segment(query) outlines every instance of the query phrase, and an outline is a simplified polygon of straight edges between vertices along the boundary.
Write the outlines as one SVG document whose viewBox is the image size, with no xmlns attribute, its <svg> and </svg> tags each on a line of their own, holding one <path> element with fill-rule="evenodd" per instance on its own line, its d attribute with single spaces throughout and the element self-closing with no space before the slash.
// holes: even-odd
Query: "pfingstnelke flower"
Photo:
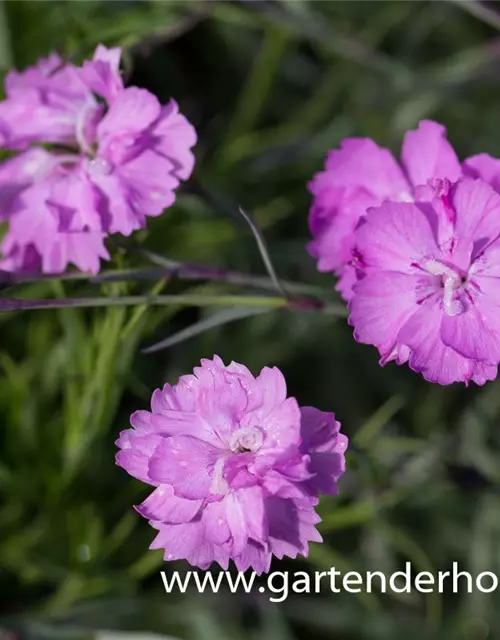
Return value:
<svg viewBox="0 0 500 640">
<path fill-rule="evenodd" d="M 6 78 L 6 99 L 0 102 L 0 145 L 17 152 L 16 156 L 0 164 L 0 218 L 9 222 L 9 228 L 1 247 L 3 258 L 1 268 L 16 271 L 40 270 L 59 274 L 72 262 L 81 270 L 95 273 L 99 270 L 100 260 L 110 258 L 103 243 L 108 234 L 117 232 L 126 235 L 146 225 L 146 216 L 158 216 L 175 201 L 175 188 L 192 173 L 194 159 L 191 149 L 197 140 L 195 130 L 178 109 L 174 100 L 163 106 L 151 92 L 135 87 L 125 88 L 119 72 L 120 49 L 107 49 L 99 44 L 92 60 L 77 67 L 53 55 L 22 73 L 10 72 Z"/>
<path fill-rule="evenodd" d="M 337 493 L 337 479 L 344 473 L 347 441 L 333 415 L 310 407 L 300 407 L 294 398 L 288 397 L 284 377 L 278 369 L 265 367 L 256 378 L 242 364 L 233 363 L 226 367 L 218 356 L 211 360 L 203 360 L 192 375 L 183 375 L 175 386 L 167 385 L 153 393 L 151 411 L 138 411 L 130 417 L 133 428 L 122 432 L 118 441 L 117 463 L 135 477 L 155 487 L 154 491 L 137 509 L 159 532 L 151 547 L 164 549 L 166 560 L 185 559 L 193 565 L 205 569 L 214 561 L 226 569 L 231 558 L 241 572 L 251 567 L 258 573 L 268 571 L 272 557 L 307 555 L 309 541 L 322 541 L 315 527 L 320 520 L 315 511 L 319 493 Z"/>
<path fill-rule="evenodd" d="M 381 205 L 383 201 L 410 202 L 431 195 L 425 188 L 430 179 L 458 180 L 462 173 L 460 163 L 452 147 L 446 138 L 446 130 L 442 125 L 431 121 L 421 121 L 416 130 L 407 132 L 403 140 L 401 164 L 397 163 L 391 152 L 367 138 L 349 138 L 342 141 L 339 149 L 329 152 L 324 171 L 317 174 L 308 186 L 314 198 L 309 217 L 309 224 L 313 239 L 308 246 L 309 253 L 317 259 L 317 270 L 324 272 L 334 272 L 340 279 L 336 287 L 345 299 L 349 300 L 356 277 L 355 270 L 352 264 L 352 252 L 355 242 L 355 229 L 368 208 Z"/>
<path fill-rule="evenodd" d="M 393 359 L 400 363 L 408 361 L 410 368 L 422 373 L 427 380 L 444 384 L 473 381 L 480 385 L 495 378 L 500 360 L 500 196 L 486 181 L 466 177 L 451 186 L 445 182 L 435 183 L 435 196 L 431 202 L 402 203 L 386 202 L 378 208 L 370 209 L 356 233 L 356 250 L 360 278 L 353 288 L 353 294 L 349 303 L 350 315 L 349 321 L 354 327 L 354 336 L 358 341 L 375 345 L 380 352 L 382 364 Z"/>
</svg>

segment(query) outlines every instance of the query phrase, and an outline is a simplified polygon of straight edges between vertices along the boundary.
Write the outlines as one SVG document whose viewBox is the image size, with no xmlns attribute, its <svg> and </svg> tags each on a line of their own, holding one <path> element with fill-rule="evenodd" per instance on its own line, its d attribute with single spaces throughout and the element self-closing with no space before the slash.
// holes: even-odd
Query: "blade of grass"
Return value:
<svg viewBox="0 0 500 640">
<path fill-rule="evenodd" d="M 120 306 L 135 306 L 144 304 L 161 306 L 166 305 L 175 305 L 201 307 L 213 305 L 220 306 L 238 305 L 256 307 L 283 308 L 287 306 L 288 301 L 282 298 L 266 296 L 238 296 L 180 295 L 145 295 L 110 297 L 70 298 L 48 299 L 34 299 L 6 298 L 0 299 L 0 312 L 36 309 L 86 308 Z"/>
<path fill-rule="evenodd" d="M 267 271 L 275 287 L 277 292 L 281 294 L 283 298 L 288 299 L 288 296 L 279 279 L 273 265 L 264 237 L 251 215 L 244 211 L 243 208 L 239 207 L 240 213 L 248 224 L 256 240 L 258 248 Z"/>
<path fill-rule="evenodd" d="M 137 325 L 140 321 L 144 314 L 149 307 L 145 304 L 136 308 L 133 313 L 128 322 L 122 330 L 121 337 L 122 340 L 127 338 L 130 333 Z M 151 295 L 155 295 L 159 294 L 168 282 L 169 278 L 167 277 L 158 281 L 151 289 L 149 293 Z"/>
<path fill-rule="evenodd" d="M 486 24 L 500 30 L 500 14 L 477 0 L 447 0 L 461 9 L 472 15 Z"/>
<path fill-rule="evenodd" d="M 159 266 L 156 268 L 145 268 L 113 271 L 105 272 L 91 279 L 90 283 L 114 282 L 130 280 L 147 280 L 170 276 L 185 280 L 205 280 L 274 292 L 276 288 L 275 284 L 266 276 L 260 276 L 232 271 L 208 265 L 187 263 L 171 260 L 147 250 L 137 247 L 137 252 Z M 334 299 L 335 295 L 331 290 L 315 285 L 305 283 L 282 280 L 282 284 L 284 288 L 294 294 L 311 295 L 319 298 Z"/>
<path fill-rule="evenodd" d="M 405 404 L 405 399 L 400 396 L 393 396 L 376 411 L 364 424 L 358 431 L 354 437 L 354 443 L 361 448 L 365 446 L 378 435 L 380 431 Z"/>
<path fill-rule="evenodd" d="M 146 295 L 111 297 L 66 298 L 54 299 L 32 299 L 8 298 L 0 299 L 0 312 L 51 309 L 109 307 L 148 305 L 155 306 L 164 306 L 173 305 L 199 307 L 218 306 L 227 306 L 259 307 L 271 309 L 286 309 L 298 311 L 315 311 L 342 317 L 347 317 L 347 310 L 343 304 L 325 304 L 319 301 L 307 298 L 288 300 L 284 298 L 268 296 L 219 295 Z"/>
<path fill-rule="evenodd" d="M 270 309 L 248 308 L 237 307 L 223 310 L 211 316 L 193 324 L 182 330 L 177 332 L 163 340 L 141 350 L 142 353 L 148 354 L 172 347 L 196 336 L 204 332 L 224 325 L 231 322 L 267 312 Z"/>
</svg>

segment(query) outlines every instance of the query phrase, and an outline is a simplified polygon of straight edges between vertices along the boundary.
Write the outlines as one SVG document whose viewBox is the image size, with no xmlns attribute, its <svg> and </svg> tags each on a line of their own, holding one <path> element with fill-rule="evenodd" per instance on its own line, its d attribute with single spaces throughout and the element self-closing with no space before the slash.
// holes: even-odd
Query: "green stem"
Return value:
<svg viewBox="0 0 500 640">
<path fill-rule="evenodd" d="M 87 281 L 91 284 L 100 284 L 104 282 L 115 282 L 131 280 L 157 280 L 170 276 L 183 280 L 204 280 L 224 283 L 230 285 L 260 289 L 267 291 L 276 291 L 275 285 L 268 276 L 257 276 L 205 265 L 193 264 L 166 259 L 160 264 L 160 258 L 158 255 L 154 261 L 159 266 L 142 268 L 106 270 L 95 276 L 79 272 L 74 272 L 59 274 L 40 274 L 26 275 L 9 273 L 0 271 L 0 283 L 13 286 L 43 281 Z M 291 293 L 320 297 L 331 298 L 332 292 L 319 286 L 285 280 L 281 280 L 282 285 Z"/>
<path fill-rule="evenodd" d="M 0 300 L 0 311 L 18 311 L 36 309 L 83 308 L 144 305 L 155 306 L 175 305 L 199 307 L 218 306 L 235 306 L 258 307 L 264 309 L 287 309 L 297 311 L 319 311 L 345 317 L 347 313 L 345 306 L 340 304 L 333 304 L 327 305 L 311 299 L 297 299 L 289 301 L 282 297 L 225 295 L 221 296 L 207 295 L 147 295 L 142 295 L 114 297 L 63 298 L 50 300 L 36 299 L 4 298 Z"/>
</svg>

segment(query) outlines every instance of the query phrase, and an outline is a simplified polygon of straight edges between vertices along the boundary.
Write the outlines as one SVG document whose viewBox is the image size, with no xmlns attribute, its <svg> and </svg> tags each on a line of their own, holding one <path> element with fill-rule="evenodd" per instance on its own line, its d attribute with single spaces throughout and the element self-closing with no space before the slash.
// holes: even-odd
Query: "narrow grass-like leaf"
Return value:
<svg viewBox="0 0 500 640">
<path fill-rule="evenodd" d="M 175 345 L 183 342 L 209 330 L 219 327 L 234 321 L 246 318 L 270 311 L 267 309 L 236 307 L 234 308 L 226 309 L 216 313 L 211 316 L 200 321 L 192 324 L 184 329 L 179 331 L 163 340 L 143 349 L 141 353 L 152 353 L 169 348 Z"/>
<path fill-rule="evenodd" d="M 475 0 L 469 0 L 464 2 L 463 0 L 447 0 L 461 9 L 467 12 L 486 24 L 499 30 L 500 30 L 500 14 L 496 11 L 486 5 L 482 2 Z"/>
<path fill-rule="evenodd" d="M 201 307 L 214 305 L 219 306 L 237 305 L 255 307 L 282 308 L 286 307 L 288 303 L 287 299 L 274 297 L 240 296 L 176 295 L 145 295 L 110 297 L 66 298 L 50 299 L 32 299 L 6 298 L 0 299 L 0 312 L 36 309 L 89 308 L 96 307 L 133 306 L 146 304 L 155 306 L 174 305 Z"/>
<path fill-rule="evenodd" d="M 244 211 L 243 208 L 239 207 L 240 213 L 248 224 L 255 238 L 260 253 L 267 271 L 276 289 L 284 298 L 289 298 L 279 279 L 273 265 L 267 246 L 266 242 L 259 228 L 251 216 L 251 215 Z"/>
<path fill-rule="evenodd" d="M 362 447 L 366 445 L 378 435 L 380 431 L 405 404 L 405 399 L 400 396 L 393 396 L 376 411 L 364 424 L 355 435 L 353 440 L 358 446 Z"/>
</svg>

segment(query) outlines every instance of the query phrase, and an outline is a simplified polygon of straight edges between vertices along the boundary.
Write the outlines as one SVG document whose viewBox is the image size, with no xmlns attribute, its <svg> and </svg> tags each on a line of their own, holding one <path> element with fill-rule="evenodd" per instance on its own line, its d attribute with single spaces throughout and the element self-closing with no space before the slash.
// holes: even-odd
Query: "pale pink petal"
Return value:
<svg viewBox="0 0 500 640">
<path fill-rule="evenodd" d="M 296 444 L 300 435 L 300 410 L 297 401 L 293 398 L 288 398 L 275 407 L 270 413 L 265 412 L 260 418 L 262 410 L 258 409 L 245 414 L 240 422 L 241 427 L 246 427 L 259 426 L 265 434 L 265 438 L 261 450 L 262 452 L 275 451 L 284 451 L 289 446 Z"/>
<path fill-rule="evenodd" d="M 169 384 L 165 384 L 162 389 L 156 389 L 153 393 L 151 401 L 151 406 L 153 413 L 163 413 L 164 411 L 177 410 L 181 410 L 181 407 L 177 398 L 174 387 Z"/>
<path fill-rule="evenodd" d="M 348 323 L 354 327 L 354 338 L 361 343 L 376 345 L 383 357 L 391 353 L 396 343 L 398 332 L 418 309 L 417 291 L 420 286 L 421 276 L 411 275 L 395 272 L 377 272 L 362 279 L 354 286 L 354 295 L 349 304 L 350 315 Z"/>
<path fill-rule="evenodd" d="M 205 527 L 205 535 L 210 542 L 217 545 L 221 545 L 227 542 L 231 536 L 231 532 L 229 526 L 226 512 L 227 508 L 226 500 L 220 500 L 220 501 L 207 504 L 203 512 L 203 520 Z"/>
<path fill-rule="evenodd" d="M 144 211 L 129 196 L 126 185 L 125 186 L 118 171 L 111 174 L 94 172 L 89 174 L 89 178 L 94 185 L 98 188 L 101 196 L 99 203 L 99 213 L 103 222 L 103 227 L 107 232 L 112 233 L 118 232 L 126 236 L 130 235 L 134 231 L 146 225 L 146 219 Z"/>
<path fill-rule="evenodd" d="M 267 538 L 267 522 L 264 510 L 264 495 L 261 487 L 255 486 L 242 489 L 235 494 L 244 515 L 245 522 L 245 526 L 248 536 L 255 541 L 262 542 Z"/>
<path fill-rule="evenodd" d="M 168 561 L 185 559 L 192 565 L 204 570 L 208 568 L 213 562 L 218 562 L 223 568 L 227 570 L 229 559 L 229 553 L 222 547 L 212 544 L 205 536 L 205 528 L 203 522 L 199 520 L 184 524 L 172 525 L 165 525 L 153 522 L 152 526 L 160 531 L 150 547 L 152 549 L 165 549 L 164 559 Z"/>
<path fill-rule="evenodd" d="M 269 572 L 271 566 L 272 554 L 267 548 L 254 542 L 250 539 L 243 552 L 234 558 L 234 562 L 238 571 L 243 572 L 247 571 L 250 567 L 258 575 Z"/>
<path fill-rule="evenodd" d="M 108 49 L 99 43 L 92 61 L 84 61 L 81 69 L 79 70 L 80 76 L 85 84 L 96 94 L 104 97 L 108 102 L 112 102 L 123 88 L 123 82 L 119 72 L 119 67 L 121 55 L 121 48 L 115 48 Z"/>
<path fill-rule="evenodd" d="M 160 215 L 164 209 L 172 205 L 175 200 L 174 190 L 179 186 L 179 181 L 175 176 L 175 166 L 171 161 L 149 150 L 145 150 L 144 152 L 136 156 L 131 160 L 121 165 L 119 171 L 120 179 L 123 190 L 128 196 L 129 202 L 133 202 L 135 209 L 143 211 L 144 215 L 155 216 Z"/>
<path fill-rule="evenodd" d="M 173 485 L 176 495 L 192 500 L 203 498 L 209 494 L 213 483 L 215 467 L 222 450 L 196 438 L 185 436 L 175 436 L 162 439 L 150 461 L 149 468 L 149 477 L 159 483 Z"/>
<path fill-rule="evenodd" d="M 473 367 L 473 371 L 471 379 L 478 385 L 481 386 L 485 384 L 486 382 L 496 380 L 498 373 L 498 366 L 485 365 L 481 363 L 474 363 Z"/>
<path fill-rule="evenodd" d="M 350 138 L 342 141 L 340 150 L 334 150 L 329 153 L 326 165 L 326 169 L 328 173 L 328 182 L 331 187 L 363 187 L 369 193 L 381 199 L 393 197 L 410 192 L 410 186 L 396 161 L 390 151 L 380 147 L 370 139 L 360 138 Z"/>
<path fill-rule="evenodd" d="M 458 158 L 453 148 L 446 138 L 446 129 L 436 122 L 424 120 L 420 122 L 416 130 L 407 132 L 404 138 L 402 150 L 402 160 L 411 183 L 415 186 L 426 184 L 429 179 L 436 178 L 446 178 L 452 182 L 458 180 L 462 173 Z"/>
<path fill-rule="evenodd" d="M 269 495 L 278 496 L 284 498 L 303 498 L 311 495 L 309 490 L 305 482 L 298 483 L 286 477 L 279 471 L 271 469 L 267 471 L 262 480 L 262 486 L 268 496 Z"/>
<path fill-rule="evenodd" d="M 103 61 L 110 65 L 111 70 L 115 73 L 119 73 L 119 68 L 122 52 L 121 48 L 119 47 L 108 48 L 101 44 L 98 44 L 94 53 L 93 60 Z"/>
<path fill-rule="evenodd" d="M 450 198 L 456 214 L 455 230 L 457 237 L 474 241 L 476 254 L 499 235 L 498 221 L 500 217 L 500 196 L 487 183 L 480 179 L 464 178 L 452 187 Z"/>
<path fill-rule="evenodd" d="M 4 81 L 6 94 L 10 96 L 18 90 L 23 90 L 38 85 L 43 86 L 47 82 L 47 78 L 52 75 L 59 68 L 65 63 L 57 53 L 51 52 L 48 57 L 39 59 L 35 65 L 29 67 L 25 70 L 21 72 L 14 70 L 9 71 L 6 75 Z"/>
<path fill-rule="evenodd" d="M 224 500 L 226 517 L 232 539 L 232 553 L 237 556 L 243 551 L 250 538 L 260 543 L 267 538 L 267 522 L 264 510 L 264 503 L 262 490 L 259 486 L 241 489 L 236 493 L 231 493 L 226 496 Z"/>
<path fill-rule="evenodd" d="M 155 152 L 163 155 L 171 160 L 175 166 L 174 173 L 180 180 L 186 180 L 191 175 L 194 165 L 195 159 L 191 149 L 196 143 L 197 139 L 196 131 L 189 121 L 179 112 L 177 103 L 172 99 L 168 104 L 162 107 L 160 115 L 157 121 L 151 126 L 151 133 L 154 138 L 154 148 Z"/>
<path fill-rule="evenodd" d="M 313 407 L 308 406 L 300 408 L 301 416 L 301 450 L 305 452 L 310 451 L 335 451 L 339 445 L 340 429 L 340 423 L 335 418 L 334 414 L 330 412 L 325 412 Z"/>
<path fill-rule="evenodd" d="M 195 374 L 190 390 L 195 397 L 196 410 L 212 427 L 222 440 L 228 442 L 235 426 L 242 417 L 248 405 L 248 396 L 242 384 L 239 376 L 231 375 L 227 377 L 224 371 L 213 368 L 208 368 L 203 366 L 194 368 Z"/>
<path fill-rule="evenodd" d="M 415 273 L 415 265 L 421 262 L 424 257 L 429 257 L 440 254 L 434 234 L 428 210 L 409 203 L 384 202 L 379 208 L 370 209 L 362 224 L 356 232 L 356 247 L 362 263 L 368 267 L 374 267 L 387 271 L 400 271 L 406 273 Z"/>
<path fill-rule="evenodd" d="M 54 180 L 46 203 L 54 209 L 59 222 L 59 231 L 63 232 L 87 230 L 102 231 L 102 221 L 98 211 L 98 194 L 83 172 L 76 172 Z"/>
<path fill-rule="evenodd" d="M 152 481 L 149 475 L 149 461 L 161 440 L 160 436 L 154 435 L 150 435 L 136 434 L 131 428 L 121 432 L 116 444 L 121 449 L 116 456 L 116 463 L 127 471 L 132 476 L 148 484 L 158 484 L 154 481 Z"/>
<path fill-rule="evenodd" d="M 97 232 L 72 232 L 66 233 L 54 232 L 50 242 L 45 242 L 43 248 L 38 244 L 38 249 L 42 256 L 42 272 L 55 274 L 64 272 L 69 264 L 74 264 L 80 271 L 95 274 L 99 272 L 101 259 L 111 259 L 104 243 L 105 234 Z"/>
<path fill-rule="evenodd" d="M 468 304 L 465 312 L 452 316 L 444 315 L 441 324 L 441 337 L 445 345 L 451 347 L 463 356 L 490 365 L 497 365 L 500 361 L 500 306 L 499 301 L 500 287 L 497 286 L 497 298 L 493 299 L 483 294 L 477 294 Z"/>
<path fill-rule="evenodd" d="M 0 261 L 0 269 L 9 272 L 24 273 L 28 274 L 39 273 L 41 269 L 41 257 L 34 246 L 30 244 L 21 247 L 15 244 L 10 246 L 9 250 L 5 252 L 5 239 L 1 246 L 3 257 Z"/>
<path fill-rule="evenodd" d="M 340 278 L 339 278 L 334 289 L 340 293 L 342 298 L 347 302 L 352 298 L 353 294 L 353 288 L 357 281 L 358 280 L 357 271 L 355 267 L 347 263 L 342 270 Z"/>
<path fill-rule="evenodd" d="M 196 515 L 202 506 L 203 500 L 188 500 L 175 495 L 172 487 L 168 485 L 159 485 L 154 491 L 146 500 L 136 507 L 136 510 L 144 517 L 149 520 L 172 524 L 186 523 L 192 520 Z"/>
<path fill-rule="evenodd" d="M 249 426 L 262 425 L 266 420 L 268 415 L 286 399 L 287 392 L 286 383 L 283 374 L 275 367 L 264 367 L 258 377 L 250 379 L 244 372 L 238 374 L 241 380 L 241 383 L 248 397 L 248 401 L 245 411 L 245 415 L 242 419 L 241 426 Z"/>
<path fill-rule="evenodd" d="M 309 225 L 314 238 L 307 247 L 310 254 L 318 259 L 317 269 L 322 272 L 337 271 L 343 268 L 344 264 L 352 258 L 352 252 L 355 242 L 355 229 L 361 217 L 365 215 L 367 208 L 381 204 L 381 200 L 362 189 L 356 188 L 343 189 L 337 188 L 335 189 L 325 189 L 315 198 L 309 217 Z"/>
<path fill-rule="evenodd" d="M 259 474 L 255 472 L 254 465 L 256 456 L 252 453 L 246 452 L 231 456 L 224 462 L 223 475 L 228 484 L 234 489 L 240 489 L 257 485 L 260 481 Z"/>
<path fill-rule="evenodd" d="M 468 382 L 472 377 L 474 370 L 474 362 L 462 356 L 453 349 L 445 345 L 442 341 L 440 333 L 442 313 L 438 296 L 437 295 L 421 305 L 419 309 L 402 328 L 397 336 L 398 342 L 404 344 L 411 349 L 409 364 L 413 370 L 422 373 L 426 380 L 446 385 L 456 382 Z"/>
<path fill-rule="evenodd" d="M 122 91 L 115 99 L 106 115 L 98 126 L 98 137 L 117 136 L 140 132 L 149 126 L 160 114 L 161 110 L 161 106 L 158 100 L 153 94 L 146 90 L 135 87 L 131 87 Z"/>
<path fill-rule="evenodd" d="M 483 277 L 496 278 L 500 278 L 500 237 L 499 237 L 480 252 L 469 269 L 469 278 L 478 285 L 481 290 L 481 283 Z M 478 277 L 481 279 L 476 281 Z"/>
<path fill-rule="evenodd" d="M 276 498 L 271 497 L 265 500 L 265 506 L 269 527 L 269 542 L 273 554 L 280 559 L 286 556 L 294 558 L 299 554 L 308 556 L 308 541 L 322 542 L 322 538 L 313 525 L 320 520 L 311 507 L 307 509 L 302 508 L 308 503 L 297 500 Z"/>
<path fill-rule="evenodd" d="M 463 166 L 464 175 L 474 178 L 481 178 L 487 182 L 498 192 L 500 189 L 500 159 L 494 158 L 486 153 L 482 153 L 468 158 L 464 161 Z"/>
</svg>

